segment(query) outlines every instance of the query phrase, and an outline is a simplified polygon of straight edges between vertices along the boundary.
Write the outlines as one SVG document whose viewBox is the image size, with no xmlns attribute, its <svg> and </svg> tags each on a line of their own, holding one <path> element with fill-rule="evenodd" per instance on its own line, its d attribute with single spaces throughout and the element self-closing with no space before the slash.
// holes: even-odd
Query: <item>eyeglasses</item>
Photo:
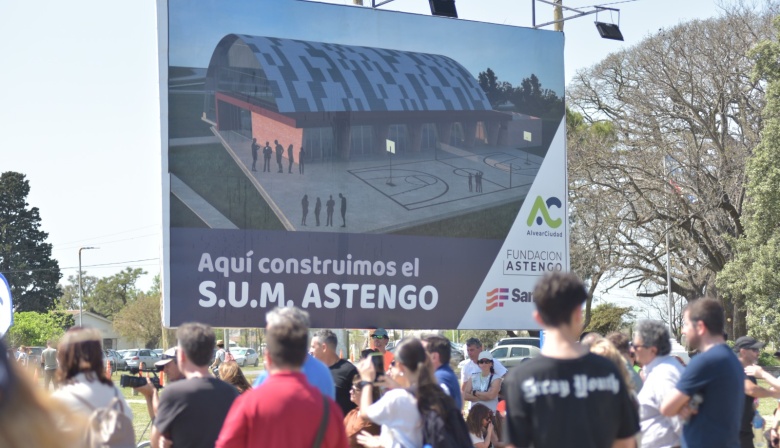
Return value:
<svg viewBox="0 0 780 448">
<path fill-rule="evenodd" d="M 356 393 L 361 392 L 361 388 L 356 384 L 351 387 L 352 392 Z"/>
<path fill-rule="evenodd" d="M 488 364 L 492 363 L 492 360 L 483 359 L 478 361 L 478 364 Z"/>
<path fill-rule="evenodd" d="M 647 348 L 647 346 L 645 345 L 633 343 L 631 343 L 631 347 L 638 348 Z"/>
</svg>

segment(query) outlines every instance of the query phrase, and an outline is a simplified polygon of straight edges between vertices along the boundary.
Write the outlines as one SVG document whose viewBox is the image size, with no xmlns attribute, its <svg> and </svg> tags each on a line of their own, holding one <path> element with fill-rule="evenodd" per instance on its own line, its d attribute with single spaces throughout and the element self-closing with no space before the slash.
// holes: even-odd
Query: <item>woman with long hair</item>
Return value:
<svg viewBox="0 0 780 448">
<path fill-rule="evenodd" d="M 444 420 L 446 429 L 453 434 L 467 433 L 464 421 L 455 408 L 453 399 L 446 394 L 436 380 L 433 373 L 434 369 L 420 340 L 415 338 L 405 338 L 399 343 L 395 352 L 395 361 L 390 365 L 389 378 L 382 377 L 377 383 L 390 389 L 374 404 L 368 391 L 375 377 L 375 372 L 372 359 L 365 359 L 358 366 L 363 391 L 360 415 L 382 426 L 379 437 L 370 436 L 364 432 L 358 435 L 358 442 L 367 447 L 419 447 L 423 445 L 423 416 L 433 411 Z M 451 419 L 453 412 L 458 414 L 456 420 Z M 452 424 L 459 425 L 453 429 Z"/>
<path fill-rule="evenodd" d="M 79 327 L 72 327 L 63 335 L 57 350 L 58 369 L 56 375 L 57 382 L 61 388 L 53 393 L 53 397 L 65 404 L 70 410 L 88 416 L 96 409 L 109 406 L 114 398 L 118 398 L 121 404 L 122 412 L 132 420 L 132 412 L 121 392 L 106 375 L 101 344 L 102 336 L 98 330 Z"/>
<path fill-rule="evenodd" d="M 224 361 L 219 367 L 219 378 L 235 387 L 241 395 L 252 389 L 251 385 L 246 378 L 236 361 Z"/>
<path fill-rule="evenodd" d="M 360 415 L 360 408 L 363 391 L 360 385 L 360 377 L 356 375 L 353 381 L 353 384 L 350 390 L 350 399 L 357 407 L 351 410 L 344 418 L 344 423 L 347 437 L 351 448 L 360 448 L 364 446 L 357 441 L 358 434 L 364 431 L 377 437 L 380 433 L 380 427 L 376 424 L 365 418 Z M 372 402 L 378 401 L 380 397 L 380 392 L 378 387 L 371 387 Z"/>
<path fill-rule="evenodd" d="M 0 352 L 0 446 L 6 448 L 67 448 L 79 445 L 75 437 L 76 432 L 66 433 L 59 428 L 64 425 L 71 428 L 84 425 L 86 422 L 71 414 L 65 406 L 54 400 L 31 382 L 27 375 L 20 375 L 21 368 Z M 0 342 L 0 350 L 4 350 L 3 342 Z"/>
<path fill-rule="evenodd" d="M 627 368 L 625 360 L 612 342 L 605 338 L 597 341 L 590 346 L 590 352 L 604 357 L 612 361 L 618 369 L 628 389 L 632 392 L 632 398 L 636 398 L 636 392 L 634 389 L 632 380 Z"/>
<path fill-rule="evenodd" d="M 493 422 L 493 415 L 492 411 L 481 403 L 475 403 L 469 412 L 466 422 L 472 442 L 475 448 L 488 448 L 493 443 L 498 443 L 498 440 Z"/>
</svg>

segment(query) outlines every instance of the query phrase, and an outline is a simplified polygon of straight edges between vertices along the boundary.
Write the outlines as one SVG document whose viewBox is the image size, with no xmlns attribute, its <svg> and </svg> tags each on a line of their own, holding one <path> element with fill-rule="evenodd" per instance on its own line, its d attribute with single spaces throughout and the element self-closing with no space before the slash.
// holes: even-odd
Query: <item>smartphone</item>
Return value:
<svg viewBox="0 0 780 448">
<path fill-rule="evenodd" d="M 384 363 L 384 358 L 382 353 L 373 353 L 370 355 L 376 374 L 375 381 L 379 379 L 379 377 L 383 376 L 385 372 Z"/>
</svg>

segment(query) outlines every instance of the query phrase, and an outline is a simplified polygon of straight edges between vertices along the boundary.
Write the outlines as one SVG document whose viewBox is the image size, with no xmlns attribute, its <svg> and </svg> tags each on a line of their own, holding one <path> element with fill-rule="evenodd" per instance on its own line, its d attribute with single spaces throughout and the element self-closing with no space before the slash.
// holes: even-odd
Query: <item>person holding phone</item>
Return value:
<svg viewBox="0 0 780 448">
<path fill-rule="evenodd" d="M 401 341 L 397 349 L 398 361 L 389 366 L 387 377 L 377 375 L 375 359 L 383 360 L 383 356 L 370 356 L 358 364 L 358 370 L 361 380 L 359 384 L 362 390 L 359 415 L 381 426 L 381 431 L 378 437 L 362 432 L 357 437 L 357 441 L 365 447 L 390 447 L 394 448 L 422 446 L 421 414 L 418 409 L 416 397 L 408 390 L 433 383 L 439 388 L 434 379 L 431 367 L 424 349 L 419 340 L 411 338 Z M 371 390 L 375 385 L 392 387 L 377 401 L 373 403 Z"/>
</svg>

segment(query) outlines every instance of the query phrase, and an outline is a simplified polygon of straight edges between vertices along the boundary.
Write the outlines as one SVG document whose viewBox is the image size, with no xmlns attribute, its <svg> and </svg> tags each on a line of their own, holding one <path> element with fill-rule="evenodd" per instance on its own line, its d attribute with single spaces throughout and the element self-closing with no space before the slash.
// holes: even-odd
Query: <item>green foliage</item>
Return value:
<svg viewBox="0 0 780 448">
<path fill-rule="evenodd" d="M 95 285 L 93 293 L 88 297 L 84 297 L 84 308 L 89 311 L 106 317 L 110 319 L 126 306 L 135 301 L 138 296 L 141 292 L 136 286 L 137 280 L 147 272 L 139 268 L 134 269 L 129 267 L 124 270 L 112 276 L 99 279 Z"/>
<path fill-rule="evenodd" d="M 758 365 L 763 366 L 780 366 L 780 362 L 774 357 L 772 353 L 765 351 L 761 351 L 759 356 Z"/>
<path fill-rule="evenodd" d="M 513 103 L 513 111 L 541 118 L 549 118 L 560 119 L 564 112 L 564 102 L 554 91 L 544 88 L 535 74 L 523 79 L 518 87 L 514 87 L 508 82 L 500 81 L 492 69 L 488 68 L 487 70 L 478 74 L 478 82 L 494 109 L 507 102 Z"/>
<path fill-rule="evenodd" d="M 33 346 L 45 346 L 47 340 L 57 341 L 67 329 L 75 324 L 73 316 L 69 314 L 58 312 L 38 313 L 40 312 L 16 312 L 14 315 L 14 324 L 9 330 L 7 337 L 11 347 L 22 345 Z"/>
<path fill-rule="evenodd" d="M 754 79 L 767 82 L 766 103 L 762 113 L 763 127 L 760 142 L 747 162 L 746 204 L 743 219 L 745 230 L 744 236 L 736 241 L 736 256 L 718 276 L 717 285 L 732 301 L 744 296 L 747 310 L 747 319 L 751 335 L 764 340 L 777 338 L 780 334 L 780 310 L 777 305 L 780 294 L 780 193 L 780 105 L 780 42 L 776 40 L 763 41 L 754 48 L 750 54 L 755 60 Z M 773 26 L 780 32 L 780 18 L 776 18 Z"/>
<path fill-rule="evenodd" d="M 154 348 L 159 346 L 162 338 L 161 303 L 159 294 L 148 294 L 141 292 L 134 301 L 123 308 L 115 315 L 113 323 L 115 331 L 125 338 L 140 344 L 147 348 Z"/>
<path fill-rule="evenodd" d="M 585 331 L 596 332 L 605 335 L 614 331 L 619 331 L 624 324 L 636 317 L 632 314 L 633 309 L 630 307 L 623 307 L 610 303 L 602 303 L 593 309 L 589 325 L 585 329 Z"/>
<path fill-rule="evenodd" d="M 456 341 L 459 343 L 464 343 L 470 338 L 475 338 L 479 339 L 483 346 L 483 349 L 488 350 L 494 346 L 496 342 L 502 338 L 507 337 L 507 331 L 487 330 L 466 330 L 460 332 L 460 341 Z"/>
<path fill-rule="evenodd" d="M 74 310 L 79 308 L 78 281 L 78 275 L 72 275 L 68 277 L 68 284 L 60 288 L 62 293 L 57 302 L 56 307 L 61 310 Z M 87 275 L 86 271 L 82 271 L 82 277 L 81 281 L 82 285 L 82 292 L 85 299 L 93 294 L 95 286 L 99 278 Z"/>
<path fill-rule="evenodd" d="M 45 242 L 48 237 L 47 233 L 40 230 L 41 220 L 38 207 L 30 207 L 26 200 L 31 188 L 24 174 L 13 172 L 4 172 L 0 177 L 0 271 L 7 279 L 10 284 L 14 305 L 14 311 L 34 311 L 43 312 L 54 308 L 56 298 L 60 296 L 58 284 L 61 275 L 58 262 L 51 257 L 52 245 Z"/>
</svg>

